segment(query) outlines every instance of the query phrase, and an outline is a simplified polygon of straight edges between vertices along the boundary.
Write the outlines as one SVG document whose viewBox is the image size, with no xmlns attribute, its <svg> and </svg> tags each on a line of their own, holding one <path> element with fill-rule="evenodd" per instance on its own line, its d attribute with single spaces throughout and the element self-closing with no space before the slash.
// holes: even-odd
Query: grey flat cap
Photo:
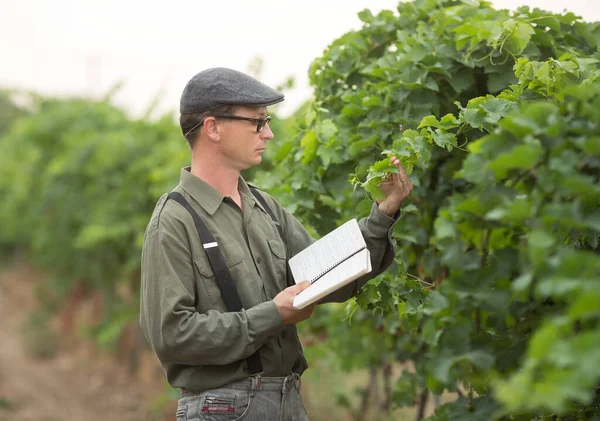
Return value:
<svg viewBox="0 0 600 421">
<path fill-rule="evenodd" d="M 284 95 L 253 78 L 241 72 L 225 68 L 211 68 L 196 74 L 187 84 L 182 94 L 180 102 L 180 110 L 181 114 L 194 113 L 199 113 L 211 110 L 221 106 L 228 105 L 265 106 L 276 104 L 284 100 Z"/>
</svg>

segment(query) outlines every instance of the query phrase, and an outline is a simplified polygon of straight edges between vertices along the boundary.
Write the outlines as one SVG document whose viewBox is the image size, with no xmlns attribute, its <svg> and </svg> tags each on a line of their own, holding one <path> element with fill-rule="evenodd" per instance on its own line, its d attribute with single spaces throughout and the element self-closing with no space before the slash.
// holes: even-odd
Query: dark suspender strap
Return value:
<svg viewBox="0 0 600 421">
<path fill-rule="evenodd" d="M 200 217 L 183 197 L 180 193 L 174 192 L 169 194 L 168 198 L 176 201 L 184 207 L 192 216 L 202 244 L 206 252 L 211 267 L 215 275 L 220 290 L 229 311 L 233 312 L 237 312 L 242 309 L 242 305 L 228 270 L 223 256 L 213 235 L 208 229 Z"/>
<path fill-rule="evenodd" d="M 267 204 L 263 196 L 259 193 L 257 188 L 253 186 L 249 186 L 252 193 L 255 197 L 260 203 L 269 215 L 275 224 L 277 228 L 282 241 L 284 240 L 283 230 L 270 207 Z"/>
<path fill-rule="evenodd" d="M 213 235 L 200 217 L 193 209 L 181 194 L 177 192 L 172 192 L 168 195 L 168 199 L 173 199 L 184 207 L 192 216 L 202 244 L 206 252 L 211 267 L 215 275 L 216 281 L 227 307 L 230 312 L 240 312 L 243 308 L 240 299 L 223 256 Z M 261 373 L 263 369 L 258 350 L 247 359 L 248 367 L 251 375 Z"/>
</svg>

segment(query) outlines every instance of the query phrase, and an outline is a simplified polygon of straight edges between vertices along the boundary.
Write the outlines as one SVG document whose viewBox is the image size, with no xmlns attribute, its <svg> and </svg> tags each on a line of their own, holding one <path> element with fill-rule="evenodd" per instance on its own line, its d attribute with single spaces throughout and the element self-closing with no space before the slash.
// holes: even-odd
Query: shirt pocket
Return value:
<svg viewBox="0 0 600 421">
<path fill-rule="evenodd" d="M 283 289 L 288 286 L 287 267 L 287 254 L 285 246 L 280 239 L 270 239 L 266 242 L 268 242 L 269 248 L 271 252 L 274 271 L 279 289 Z"/>
<path fill-rule="evenodd" d="M 208 258 L 206 251 L 205 251 L 193 261 L 201 276 L 201 285 L 198 291 L 202 291 L 203 285 L 212 304 L 212 308 L 227 312 L 227 308 Z M 242 251 L 237 243 L 227 243 L 229 244 L 219 245 L 219 249 L 224 258 L 226 266 L 230 274 L 235 286 L 236 281 L 236 277 L 239 277 L 243 267 L 244 256 Z"/>
</svg>

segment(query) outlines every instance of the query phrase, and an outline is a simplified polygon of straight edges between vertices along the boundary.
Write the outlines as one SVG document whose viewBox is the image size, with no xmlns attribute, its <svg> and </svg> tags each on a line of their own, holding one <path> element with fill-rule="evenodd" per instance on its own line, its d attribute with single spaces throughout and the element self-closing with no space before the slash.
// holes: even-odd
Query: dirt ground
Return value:
<svg viewBox="0 0 600 421">
<path fill-rule="evenodd" d="M 43 277 L 26 264 L 18 264 L 0 270 L 0 421 L 113 421 L 175 421 L 176 397 L 164 401 L 165 383 L 164 374 L 151 351 L 140 353 L 136 371 L 134 375 L 127 373 L 127 357 L 109 354 L 98 350 L 94 345 L 79 338 L 61 335 L 57 353 L 52 358 L 42 359 L 33 357 L 25 339 L 32 328 L 28 320 L 36 304 L 34 297 L 34 287 Z M 366 372 L 345 373 L 332 372 L 325 361 L 317 360 L 312 361 L 312 368 L 303 381 L 303 397 L 311 420 L 348 420 L 352 418 L 347 411 L 339 408 L 333 411 L 332 404 L 335 400 L 334 392 L 344 390 L 349 399 L 355 398 L 354 386 L 364 386 L 368 380 Z M 416 408 L 407 408 L 396 411 L 386 419 L 415 419 Z M 86 318 L 85 313 L 91 306 L 79 303 L 80 312 L 70 319 Z M 60 317 L 50 323 L 60 331 Z M 428 415 L 434 411 L 434 405 L 430 399 L 427 409 Z M 379 420 L 384 418 L 376 415 L 364 418 Z M 452 400 L 453 396 L 445 395 L 443 401 Z"/>
<path fill-rule="evenodd" d="M 23 421 L 58 421 L 71 420 L 102 421 L 111 420 L 128 421 L 169 420 L 174 418 L 150 412 L 153 403 L 162 389 L 162 384 L 150 385 L 140 379 L 132 378 L 115 358 L 102 354 L 83 344 L 66 347 L 62 343 L 60 352 L 50 359 L 41 360 L 32 357 L 26 350 L 23 339 L 29 310 L 35 306 L 32 290 L 37 275 L 28 267 L 18 267 L 0 271 L 0 420 Z"/>
</svg>

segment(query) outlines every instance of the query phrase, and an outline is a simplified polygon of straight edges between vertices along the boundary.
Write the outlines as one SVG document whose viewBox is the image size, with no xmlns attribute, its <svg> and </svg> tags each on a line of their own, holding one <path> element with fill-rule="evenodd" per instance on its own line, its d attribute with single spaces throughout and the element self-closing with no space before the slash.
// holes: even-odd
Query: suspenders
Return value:
<svg viewBox="0 0 600 421">
<path fill-rule="evenodd" d="M 192 216 L 202 244 L 206 252 L 211 267 L 215 276 L 216 281 L 227 307 L 230 312 L 237 312 L 242 311 L 243 307 L 227 266 L 223 255 L 216 240 L 199 215 L 193 209 L 181 194 L 177 192 L 170 192 L 167 199 L 172 199 L 182 205 Z M 260 359 L 259 350 L 247 358 L 248 369 L 251 375 L 263 373 L 263 368 L 262 363 Z M 256 198 L 267 212 L 275 224 L 282 239 L 283 239 L 283 231 L 274 214 L 255 187 L 250 186 L 251 191 Z"/>
<path fill-rule="evenodd" d="M 269 215 L 275 224 L 278 230 L 280 236 L 283 241 L 283 237 L 284 239 L 282 228 L 271 209 L 267 204 L 263 196 L 258 193 L 258 189 L 257 189 L 253 186 L 249 185 L 249 187 L 252 193 L 258 201 L 263 207 Z"/>
</svg>

